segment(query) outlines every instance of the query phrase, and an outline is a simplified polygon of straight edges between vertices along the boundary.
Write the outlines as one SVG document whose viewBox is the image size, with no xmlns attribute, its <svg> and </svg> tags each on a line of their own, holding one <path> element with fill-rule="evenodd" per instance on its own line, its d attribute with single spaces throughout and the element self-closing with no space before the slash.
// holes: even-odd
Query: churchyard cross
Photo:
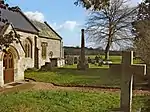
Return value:
<svg viewBox="0 0 150 112">
<path fill-rule="evenodd" d="M 124 112 L 131 112 L 132 98 L 132 93 L 133 81 L 133 77 L 137 77 L 134 74 L 136 70 L 137 73 L 137 70 L 139 74 L 142 75 L 146 75 L 146 65 L 144 64 L 133 64 L 133 51 L 124 51 L 126 52 L 122 52 L 122 63 L 121 65 L 122 71 L 121 75 L 122 73 L 121 80 L 121 96 L 120 100 L 121 98 L 120 102 L 121 110 Z"/>
</svg>

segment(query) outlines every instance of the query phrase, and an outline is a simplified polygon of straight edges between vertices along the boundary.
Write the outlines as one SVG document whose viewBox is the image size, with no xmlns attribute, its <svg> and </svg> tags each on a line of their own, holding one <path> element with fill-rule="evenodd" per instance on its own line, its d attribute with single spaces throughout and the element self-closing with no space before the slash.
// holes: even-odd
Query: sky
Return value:
<svg viewBox="0 0 150 112">
<path fill-rule="evenodd" d="M 11 6 L 19 6 L 24 13 L 31 19 L 37 20 L 43 22 L 43 21 L 47 21 L 51 26 L 54 30 L 55 29 L 58 34 L 63 38 L 64 46 L 80 46 L 80 39 L 81 29 L 84 28 L 84 23 L 85 25 L 87 14 L 88 16 L 88 10 L 87 12 L 84 8 L 77 6 L 75 6 L 74 3 L 75 0 L 6 0 L 7 3 Z M 131 0 L 131 4 L 134 5 L 140 2 L 142 0 Z M 89 46 L 88 42 L 86 42 L 86 46 Z"/>
</svg>

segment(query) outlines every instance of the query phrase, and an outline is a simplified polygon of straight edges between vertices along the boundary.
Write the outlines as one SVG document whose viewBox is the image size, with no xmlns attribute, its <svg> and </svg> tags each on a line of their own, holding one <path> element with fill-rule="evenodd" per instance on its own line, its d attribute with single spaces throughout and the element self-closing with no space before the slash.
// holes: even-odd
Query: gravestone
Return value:
<svg viewBox="0 0 150 112">
<path fill-rule="evenodd" d="M 133 81 L 133 77 L 136 77 L 136 75 L 134 75 L 135 71 L 137 72 L 138 71 L 140 75 L 146 75 L 146 65 L 144 64 L 133 64 L 133 51 L 129 52 L 131 51 L 124 51 L 126 52 L 122 52 L 122 63 L 121 67 L 122 71 L 121 82 L 121 96 L 120 107 L 123 112 L 131 112 L 132 102 L 132 93 Z"/>
<path fill-rule="evenodd" d="M 101 59 L 99 59 L 98 64 L 98 66 L 102 66 L 103 64 L 103 60 Z"/>
<path fill-rule="evenodd" d="M 74 57 L 74 64 L 77 64 L 78 62 L 78 58 L 76 57 Z"/>
<path fill-rule="evenodd" d="M 97 64 L 99 61 L 99 57 L 97 56 L 95 58 Z"/>
<path fill-rule="evenodd" d="M 77 64 L 77 68 L 80 70 L 84 70 L 88 68 L 89 68 L 89 66 L 85 58 L 85 47 L 84 34 L 84 29 L 81 29 L 81 50 L 79 63 Z"/>
<path fill-rule="evenodd" d="M 88 63 L 91 63 L 91 59 L 92 58 L 88 57 Z"/>
<path fill-rule="evenodd" d="M 74 57 L 72 56 L 67 56 L 66 59 L 66 64 L 69 65 L 73 65 L 74 63 Z"/>
<path fill-rule="evenodd" d="M 95 59 L 91 59 L 91 64 L 96 64 L 96 60 Z"/>
</svg>

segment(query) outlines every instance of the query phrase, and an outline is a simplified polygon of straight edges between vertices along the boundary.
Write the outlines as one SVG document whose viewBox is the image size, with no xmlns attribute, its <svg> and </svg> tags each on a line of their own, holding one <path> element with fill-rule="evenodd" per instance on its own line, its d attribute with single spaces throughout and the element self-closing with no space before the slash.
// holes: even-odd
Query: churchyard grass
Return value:
<svg viewBox="0 0 150 112">
<path fill-rule="evenodd" d="M 122 57 L 123 56 L 109 56 L 109 59 L 114 63 L 121 63 Z M 134 63 L 141 63 L 143 62 L 139 59 L 134 59 Z M 91 59 L 95 59 L 95 56 L 97 55 L 86 55 L 86 57 L 90 57 Z M 102 59 L 104 59 L 104 55 L 100 55 L 102 56 Z"/>
<path fill-rule="evenodd" d="M 58 84 L 61 85 L 74 85 L 91 86 L 111 86 L 118 87 L 120 84 L 120 75 L 115 74 L 109 75 L 108 70 L 108 68 L 91 68 L 85 71 L 81 71 L 74 68 L 76 66 L 72 66 L 72 69 L 69 65 L 69 68 L 68 66 L 64 68 L 57 68 L 52 71 L 33 71 L 25 72 L 25 76 L 29 78 L 35 79 L 37 81 L 52 83 Z"/>
<path fill-rule="evenodd" d="M 112 62 L 117 63 L 121 63 L 122 56 L 121 58 L 121 56 L 109 56 L 109 58 Z M 85 57 L 90 57 L 91 59 L 95 59 L 95 56 L 97 55 L 90 55 Z M 100 55 L 102 56 L 102 59 L 104 59 L 104 55 Z"/>
<path fill-rule="evenodd" d="M 68 66 L 64 68 L 57 68 L 52 71 L 31 71 L 25 72 L 25 77 L 35 79 L 37 81 L 50 83 L 54 83 L 59 85 L 68 86 L 95 86 L 99 87 L 103 86 L 112 87 L 120 87 L 121 74 L 109 74 L 109 71 L 107 67 L 103 68 L 94 68 L 94 64 L 93 67 L 85 71 L 80 71 L 75 68 L 75 64 L 72 68 L 69 66 Z M 140 79 L 139 82 L 141 81 Z M 137 81 L 138 83 L 138 80 Z"/>
<path fill-rule="evenodd" d="M 25 76 L 28 78 L 31 78 L 36 80 L 37 81 L 52 83 L 63 85 L 73 85 L 90 86 L 107 86 L 120 87 L 120 83 L 121 75 L 119 74 L 109 74 L 109 70 L 107 65 L 99 66 L 93 64 L 89 64 L 90 66 L 90 68 L 88 70 L 84 71 L 77 70 L 77 66 L 75 65 L 68 65 L 62 68 L 57 68 L 52 71 L 31 71 L 25 72 Z M 120 63 L 121 61 L 121 56 L 111 56 L 111 61 L 112 59 L 113 63 Z M 136 60 L 134 60 L 134 63 L 139 63 L 142 61 Z"/>
<path fill-rule="evenodd" d="M 0 112 L 61 112 L 59 111 L 64 112 L 110 112 L 110 109 L 117 108 L 119 107 L 119 93 L 117 92 L 102 92 L 104 91 L 98 92 L 82 92 L 76 91 L 53 90 L 49 91 L 33 91 L 19 92 L 4 94 L 0 95 Z M 136 96 L 133 101 L 133 107 L 134 111 L 132 112 L 136 112 L 137 109 L 143 105 L 144 105 L 145 97 L 138 97 Z"/>
</svg>

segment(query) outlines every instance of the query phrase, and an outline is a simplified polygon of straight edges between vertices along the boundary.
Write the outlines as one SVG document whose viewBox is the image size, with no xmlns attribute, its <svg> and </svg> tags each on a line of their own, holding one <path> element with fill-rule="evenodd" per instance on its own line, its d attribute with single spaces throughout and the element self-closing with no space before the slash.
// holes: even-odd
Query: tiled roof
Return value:
<svg viewBox="0 0 150 112">
<path fill-rule="evenodd" d="M 34 26 L 29 20 L 21 11 L 22 10 L 18 10 L 14 11 L 2 8 L 0 8 L 1 16 L 2 18 L 7 19 L 8 19 L 8 22 L 13 24 L 13 26 L 17 29 L 30 32 L 37 33 L 38 33 L 38 31 Z M 0 24 L 3 24 L 1 21 Z"/>
<path fill-rule="evenodd" d="M 9 24 L 7 23 L 2 26 L 0 26 L 0 36 L 2 36 L 5 32 L 9 26 Z"/>
<path fill-rule="evenodd" d="M 50 26 L 46 23 L 38 22 L 40 21 L 35 21 L 31 20 L 31 22 L 36 26 L 34 27 L 38 27 L 37 28 L 40 32 L 39 31 L 39 36 L 42 37 L 53 39 L 60 39 L 58 40 L 62 39 Z"/>
</svg>

